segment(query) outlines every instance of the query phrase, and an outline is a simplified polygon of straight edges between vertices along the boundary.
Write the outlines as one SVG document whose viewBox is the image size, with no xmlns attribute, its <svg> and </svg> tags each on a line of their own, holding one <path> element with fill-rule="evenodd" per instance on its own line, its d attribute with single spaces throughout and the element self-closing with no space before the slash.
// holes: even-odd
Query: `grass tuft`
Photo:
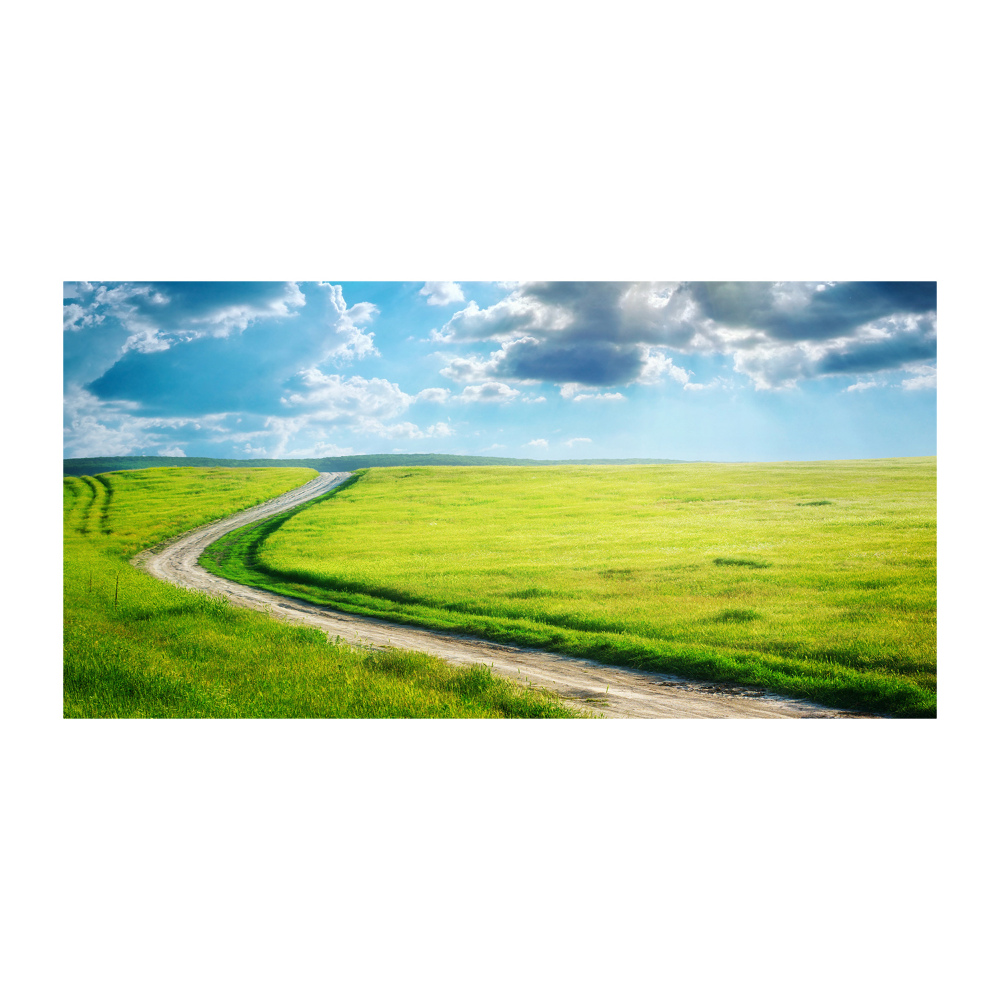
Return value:
<svg viewBox="0 0 1000 1000">
<path fill-rule="evenodd" d="M 721 612 L 714 616 L 711 620 L 715 622 L 724 623 L 745 623 L 761 619 L 763 616 L 758 612 L 752 609 L 730 609 Z"/>
</svg>

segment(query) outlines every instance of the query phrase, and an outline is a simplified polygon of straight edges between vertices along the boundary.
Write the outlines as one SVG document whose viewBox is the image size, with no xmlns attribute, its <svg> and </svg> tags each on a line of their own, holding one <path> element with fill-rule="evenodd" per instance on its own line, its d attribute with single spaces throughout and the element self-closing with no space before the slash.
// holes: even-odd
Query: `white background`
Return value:
<svg viewBox="0 0 1000 1000">
<path fill-rule="evenodd" d="M 3 14 L 5 335 L 5 530 L 4 865 L 8 995 L 26 997 L 792 997 L 983 996 L 995 903 L 996 611 L 995 368 L 995 58 L 981 4 L 555 4 L 501 4 L 24 4 Z M 63 279 L 288 279 L 894 279 L 938 281 L 942 334 L 940 394 L 940 719 L 920 721 L 698 722 L 62 721 L 60 664 L 60 287 Z"/>
</svg>

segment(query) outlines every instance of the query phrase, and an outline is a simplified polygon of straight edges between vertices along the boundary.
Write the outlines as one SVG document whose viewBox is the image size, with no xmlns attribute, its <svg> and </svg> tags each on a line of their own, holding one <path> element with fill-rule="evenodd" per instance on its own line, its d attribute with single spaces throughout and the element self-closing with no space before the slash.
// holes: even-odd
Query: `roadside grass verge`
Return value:
<svg viewBox="0 0 1000 1000">
<path fill-rule="evenodd" d="M 700 679 L 736 682 L 847 709 L 913 717 L 936 715 L 936 556 L 935 463 L 933 458 L 877 461 L 605 468 L 377 469 L 359 472 L 344 490 L 220 539 L 202 555 L 205 568 L 235 580 L 355 613 Z"/>
<path fill-rule="evenodd" d="M 170 586 L 130 565 L 132 555 L 178 534 L 296 488 L 315 476 L 312 469 L 180 469 L 147 470 L 64 479 L 64 716 L 131 718 L 178 717 L 260 718 L 352 717 L 359 718 L 446 717 L 569 717 L 575 715 L 547 692 L 522 688 L 482 667 L 455 669 L 435 657 L 396 649 L 360 650 L 345 643 L 330 643 L 323 631 L 282 623 L 258 612 L 234 607 L 224 600 Z"/>
</svg>

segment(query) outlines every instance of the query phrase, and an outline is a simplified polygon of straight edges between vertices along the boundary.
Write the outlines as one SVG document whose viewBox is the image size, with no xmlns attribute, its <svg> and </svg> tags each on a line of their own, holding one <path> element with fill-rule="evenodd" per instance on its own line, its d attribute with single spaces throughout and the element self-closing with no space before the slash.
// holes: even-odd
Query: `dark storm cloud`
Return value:
<svg viewBox="0 0 1000 1000">
<path fill-rule="evenodd" d="M 724 326 L 758 330 L 778 340 L 791 341 L 830 339 L 850 332 L 859 326 L 897 314 L 922 314 L 936 309 L 936 282 L 848 282 L 818 287 L 809 294 L 809 287 L 791 283 L 722 282 L 691 282 L 687 286 L 705 318 Z"/>
<path fill-rule="evenodd" d="M 935 282 L 661 282 L 531 282 L 518 285 L 501 301 L 482 310 L 473 301 L 431 335 L 435 341 L 452 344 L 496 342 L 499 346 L 486 360 L 480 356 L 452 357 L 442 373 L 459 381 L 487 377 L 605 386 L 657 380 L 670 362 L 658 348 L 668 348 L 688 354 L 720 354 L 733 356 L 737 371 L 752 371 L 758 389 L 790 384 L 790 379 L 863 370 L 880 370 L 934 357 Z M 924 332 L 914 338 L 910 329 L 919 321 Z M 808 344 L 831 344 L 817 354 Z M 790 353 L 782 347 L 800 346 Z"/>
<path fill-rule="evenodd" d="M 555 382 L 571 382 L 592 386 L 630 382 L 639 376 L 643 363 L 642 350 L 632 346 L 623 347 L 606 341 L 595 340 L 586 345 L 539 342 L 524 340 L 510 345 L 496 369 L 498 375 L 521 380 L 539 380 Z"/>
<path fill-rule="evenodd" d="M 626 321 L 621 308 L 622 299 L 631 287 L 628 283 L 610 282 L 528 282 L 521 287 L 524 295 L 557 310 L 557 321 L 561 312 L 572 314 L 572 331 L 576 340 L 611 341 L 629 339 Z"/>
<path fill-rule="evenodd" d="M 851 345 L 841 350 L 828 352 L 816 366 L 815 374 L 859 374 L 898 369 L 916 362 L 933 361 L 936 357 L 936 334 L 929 324 L 922 324 L 913 329 L 903 330 L 888 338 Z"/>
</svg>

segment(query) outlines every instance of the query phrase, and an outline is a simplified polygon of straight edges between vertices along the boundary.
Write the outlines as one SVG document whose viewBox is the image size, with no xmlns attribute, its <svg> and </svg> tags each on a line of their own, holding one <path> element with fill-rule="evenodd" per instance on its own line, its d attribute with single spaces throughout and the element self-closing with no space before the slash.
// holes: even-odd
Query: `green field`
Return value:
<svg viewBox="0 0 1000 1000">
<path fill-rule="evenodd" d="M 64 716 L 69 717 L 564 717 L 574 715 L 546 693 L 522 689 L 482 668 L 458 670 L 431 656 L 403 651 L 368 651 L 329 642 L 322 631 L 279 623 L 265 615 L 162 583 L 132 566 L 128 560 L 139 551 L 203 523 L 215 520 L 300 486 L 316 474 L 309 469 L 164 469 L 64 478 Z"/>
<path fill-rule="evenodd" d="M 356 474 L 346 487 L 295 512 L 227 536 L 204 553 L 202 564 L 222 575 L 356 612 L 698 678 L 742 682 L 840 707 L 906 716 L 936 715 L 936 459 L 920 458 L 840 462 L 609 467 L 373 469 Z"/>
</svg>

